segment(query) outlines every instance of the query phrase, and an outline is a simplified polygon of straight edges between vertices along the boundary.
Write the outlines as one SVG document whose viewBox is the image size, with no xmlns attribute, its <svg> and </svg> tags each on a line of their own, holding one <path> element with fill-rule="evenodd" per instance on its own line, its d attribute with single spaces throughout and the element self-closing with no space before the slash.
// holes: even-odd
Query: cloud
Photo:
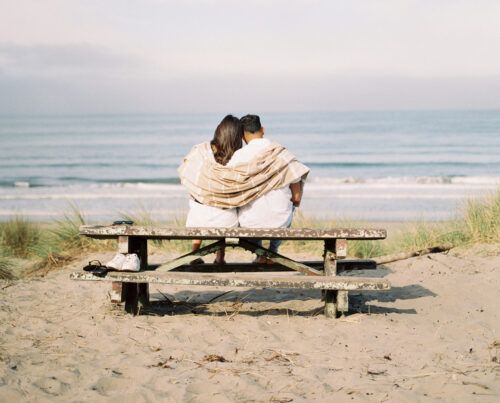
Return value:
<svg viewBox="0 0 500 403">
<path fill-rule="evenodd" d="M 53 77 L 83 75 L 123 75 L 132 74 L 140 68 L 140 61 L 130 56 L 118 53 L 105 48 L 89 44 L 74 44 L 52 45 L 43 44 L 31 45 L 21 45 L 10 43 L 0 43 L 0 71 L 5 75 L 16 77 Z"/>
</svg>

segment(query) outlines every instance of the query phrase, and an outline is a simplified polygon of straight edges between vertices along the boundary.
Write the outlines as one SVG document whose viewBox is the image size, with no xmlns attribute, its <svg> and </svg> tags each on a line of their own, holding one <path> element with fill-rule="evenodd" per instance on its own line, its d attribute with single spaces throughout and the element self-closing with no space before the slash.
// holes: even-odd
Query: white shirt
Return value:
<svg viewBox="0 0 500 403">
<path fill-rule="evenodd" d="M 292 196 L 289 184 L 284 187 L 279 189 L 272 190 L 253 201 L 239 208 L 238 215 L 240 227 L 259 228 L 273 228 L 286 227 L 290 225 L 293 214 L 293 205 L 291 199 Z M 238 163 L 249 161 L 266 148 L 270 146 L 271 142 L 267 139 L 261 138 L 257 138 L 250 141 L 248 145 L 236 151 L 227 166 L 233 166 Z M 299 182 L 302 178 L 298 177 L 293 183 Z"/>
</svg>

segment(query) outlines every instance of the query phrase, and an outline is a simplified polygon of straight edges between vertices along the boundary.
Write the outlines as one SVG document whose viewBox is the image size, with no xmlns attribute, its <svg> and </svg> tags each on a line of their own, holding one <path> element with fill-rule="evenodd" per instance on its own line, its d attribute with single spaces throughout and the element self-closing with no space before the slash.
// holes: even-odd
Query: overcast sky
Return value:
<svg viewBox="0 0 500 403">
<path fill-rule="evenodd" d="M 23 113 L 219 112 L 329 110 L 500 108 L 500 1 L 472 0 L 346 0 L 303 0 L 231 0 L 0 0 L 0 114 Z"/>
</svg>

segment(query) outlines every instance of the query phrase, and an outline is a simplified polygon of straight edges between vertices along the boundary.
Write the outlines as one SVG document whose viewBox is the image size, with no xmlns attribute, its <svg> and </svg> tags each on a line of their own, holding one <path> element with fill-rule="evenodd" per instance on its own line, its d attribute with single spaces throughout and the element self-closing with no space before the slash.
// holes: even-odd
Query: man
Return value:
<svg viewBox="0 0 500 403">
<path fill-rule="evenodd" d="M 241 227 L 256 228 L 286 228 L 290 227 L 293 216 L 294 205 L 298 206 L 301 200 L 302 182 L 301 184 L 302 176 L 298 174 L 291 182 L 282 184 L 283 186 L 269 191 L 247 204 L 239 208 L 238 219 Z M 228 165 L 233 166 L 253 160 L 261 155 L 266 153 L 272 146 L 277 145 L 264 137 L 265 129 L 261 124 L 259 116 L 255 115 L 246 115 L 240 119 L 244 132 L 244 140 L 247 145 L 236 151 Z M 282 241 L 280 240 L 271 240 L 269 249 L 276 253 Z M 261 257 L 257 257 L 255 262 L 260 263 L 272 263 L 271 260 Z M 262 245 L 261 240 L 258 244 Z"/>
</svg>

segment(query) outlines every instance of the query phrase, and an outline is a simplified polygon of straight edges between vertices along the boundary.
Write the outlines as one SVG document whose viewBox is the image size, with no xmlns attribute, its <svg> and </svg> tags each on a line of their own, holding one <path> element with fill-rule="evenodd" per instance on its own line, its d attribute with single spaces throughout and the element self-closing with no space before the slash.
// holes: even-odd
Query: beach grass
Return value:
<svg viewBox="0 0 500 403">
<path fill-rule="evenodd" d="M 97 241 L 79 235 L 78 227 L 88 223 L 81 211 L 74 205 L 70 205 L 69 211 L 53 223 L 41 224 L 32 222 L 18 215 L 6 222 L 0 224 L 0 278 L 15 279 L 44 274 L 85 253 L 96 251 L 116 251 L 116 240 Z M 500 188 L 496 193 L 480 198 L 465 200 L 453 219 L 440 222 L 420 221 L 394 224 L 389 224 L 388 236 L 386 240 L 366 241 L 348 241 L 348 255 L 357 258 L 371 258 L 399 252 L 414 251 L 451 242 L 456 247 L 474 244 L 493 244 L 500 243 Z M 385 227 L 379 223 L 363 221 L 320 219 L 299 213 L 294 219 L 292 227 L 299 228 L 370 228 Z M 145 208 L 138 213 L 130 214 L 122 213 L 123 219 L 133 220 L 136 225 L 184 227 L 185 219 L 176 218 L 164 221 L 155 220 Z M 282 253 L 301 253 L 322 256 L 324 244 L 320 241 L 284 241 L 280 249 Z M 170 241 L 152 240 L 149 248 L 181 254 L 191 251 L 191 242 L 187 240 L 174 240 Z"/>
<path fill-rule="evenodd" d="M 9 255 L 13 257 L 26 258 L 32 256 L 35 248 L 40 242 L 41 231 L 39 225 L 19 216 L 17 216 L 4 223 L 0 224 L 0 245 L 5 255 Z"/>
</svg>

